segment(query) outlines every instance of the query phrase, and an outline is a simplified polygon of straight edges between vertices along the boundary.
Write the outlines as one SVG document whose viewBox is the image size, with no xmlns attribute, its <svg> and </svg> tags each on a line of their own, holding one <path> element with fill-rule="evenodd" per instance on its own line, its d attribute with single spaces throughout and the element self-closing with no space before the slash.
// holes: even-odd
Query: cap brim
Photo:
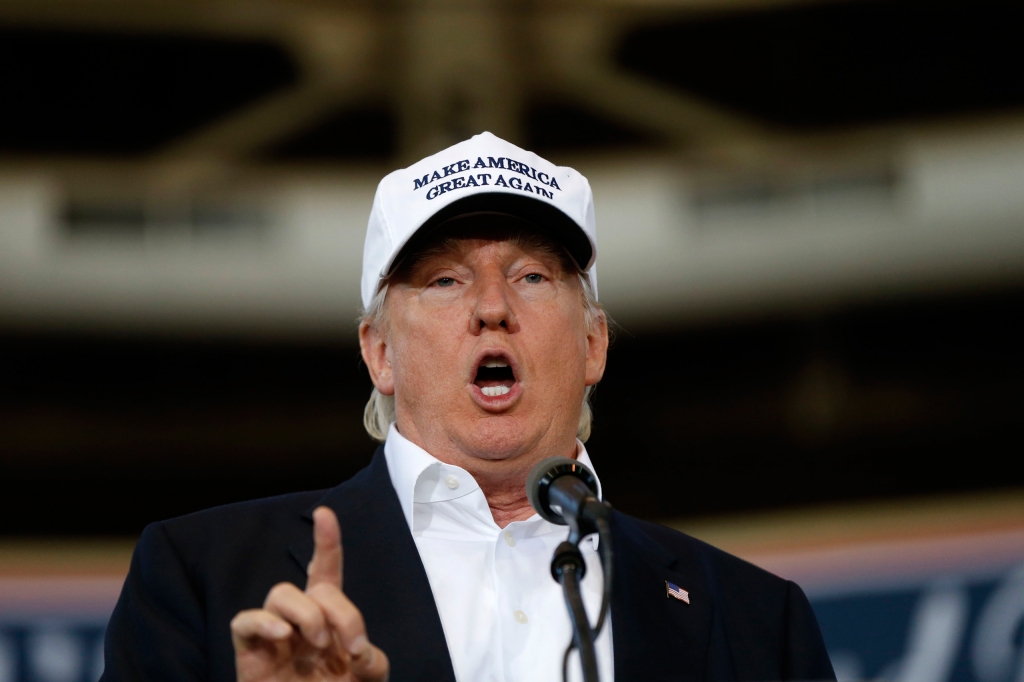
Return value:
<svg viewBox="0 0 1024 682">
<path fill-rule="evenodd" d="M 565 247 L 568 253 L 582 270 L 588 267 L 593 256 L 593 247 L 585 232 L 575 221 L 562 211 L 548 203 L 537 199 L 501 192 L 482 192 L 465 197 L 449 204 L 434 214 L 417 229 L 392 260 L 383 276 L 390 275 L 405 256 L 414 251 L 431 232 L 445 222 L 461 215 L 480 212 L 493 212 L 509 214 L 527 220 L 544 230 Z"/>
</svg>

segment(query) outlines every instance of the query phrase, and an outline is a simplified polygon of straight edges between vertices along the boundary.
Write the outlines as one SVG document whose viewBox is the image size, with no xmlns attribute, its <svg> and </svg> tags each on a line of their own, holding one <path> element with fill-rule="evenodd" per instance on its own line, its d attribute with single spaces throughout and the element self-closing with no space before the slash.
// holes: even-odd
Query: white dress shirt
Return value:
<svg viewBox="0 0 1024 682">
<path fill-rule="evenodd" d="M 422 560 L 440 617 L 458 682 L 561 682 L 563 656 L 572 632 L 561 587 L 550 575 L 550 562 L 556 546 L 567 538 L 568 528 L 548 523 L 536 514 L 524 521 L 511 522 L 504 530 L 496 525 L 485 496 L 472 476 L 462 468 L 443 463 L 402 436 L 392 423 L 385 445 L 385 456 L 392 481 Z M 595 535 L 580 544 L 588 568 L 582 583 L 584 600 L 592 625 L 600 608 L 603 580 Z M 601 682 L 614 680 L 610 616 L 595 646 Z M 570 680 L 582 680 L 578 655 L 574 652 L 569 665 Z M 593 466 L 582 443 L 578 443 L 578 459 L 593 471 Z"/>
</svg>

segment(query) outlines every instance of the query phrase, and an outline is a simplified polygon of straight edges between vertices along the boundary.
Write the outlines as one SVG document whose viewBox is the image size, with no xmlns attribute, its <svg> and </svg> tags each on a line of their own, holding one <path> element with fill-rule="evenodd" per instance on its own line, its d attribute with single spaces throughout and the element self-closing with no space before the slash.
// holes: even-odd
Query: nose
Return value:
<svg viewBox="0 0 1024 682">
<path fill-rule="evenodd" d="M 515 333 L 519 329 L 517 320 L 510 304 L 509 296 L 512 292 L 503 273 L 497 272 L 492 272 L 479 275 L 473 285 L 475 296 L 473 314 L 470 323 L 470 333 L 479 334 L 485 330 L 496 331 L 504 330 L 508 333 Z"/>
</svg>

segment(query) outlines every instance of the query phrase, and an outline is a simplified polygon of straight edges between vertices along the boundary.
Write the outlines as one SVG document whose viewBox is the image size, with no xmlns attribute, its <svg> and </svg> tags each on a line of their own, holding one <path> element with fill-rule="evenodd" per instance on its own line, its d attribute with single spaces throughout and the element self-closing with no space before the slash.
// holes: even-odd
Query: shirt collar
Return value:
<svg viewBox="0 0 1024 682">
<path fill-rule="evenodd" d="M 476 491 L 479 487 L 472 475 L 457 466 L 445 464 L 400 434 L 393 422 L 384 445 L 384 452 L 391 480 L 409 528 L 413 529 L 414 503 L 438 502 L 458 498 Z M 599 499 L 603 494 L 603 489 L 597 473 L 583 443 L 577 440 L 577 460 L 592 471 L 597 482 Z M 456 490 L 437 483 L 446 479 L 450 475 L 455 476 L 459 484 Z M 540 518 L 535 514 L 533 518 Z"/>
</svg>

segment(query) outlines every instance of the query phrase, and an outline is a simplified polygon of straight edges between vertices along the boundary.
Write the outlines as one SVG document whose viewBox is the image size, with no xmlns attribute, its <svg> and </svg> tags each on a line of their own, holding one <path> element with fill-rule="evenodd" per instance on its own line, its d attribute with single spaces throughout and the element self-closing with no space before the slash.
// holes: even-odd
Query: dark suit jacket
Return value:
<svg viewBox="0 0 1024 682">
<path fill-rule="evenodd" d="M 344 555 L 344 590 L 364 615 L 370 639 L 389 655 L 392 681 L 454 681 L 453 669 L 428 580 L 392 485 L 381 447 L 369 466 L 350 480 L 330 490 L 294 494 L 226 506 L 148 526 L 137 545 L 126 582 L 107 629 L 105 647 L 106 669 L 101 680 L 231 681 L 236 679 L 229 622 L 238 611 L 261 606 L 270 587 L 283 580 L 305 586 L 305 568 L 312 556 L 311 511 L 322 503 L 336 511 L 342 528 Z M 615 556 L 615 586 L 612 607 L 615 679 L 619 680 L 728 680 L 743 681 L 835 679 L 814 614 L 799 587 L 681 533 L 615 512 L 612 527 Z M 691 605 L 666 597 L 665 580 L 689 590 Z"/>
</svg>

